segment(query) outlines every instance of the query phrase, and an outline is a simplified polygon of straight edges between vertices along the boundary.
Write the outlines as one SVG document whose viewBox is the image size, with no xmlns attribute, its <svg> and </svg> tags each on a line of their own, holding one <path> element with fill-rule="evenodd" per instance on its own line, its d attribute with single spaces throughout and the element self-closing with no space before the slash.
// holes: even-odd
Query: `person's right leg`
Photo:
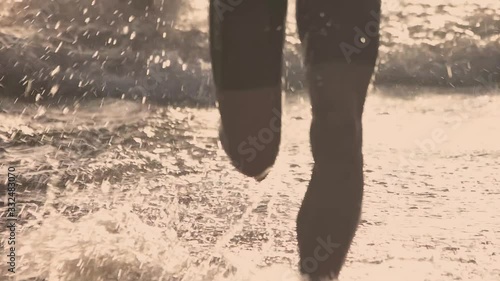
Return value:
<svg viewBox="0 0 500 281">
<path fill-rule="evenodd" d="M 212 65 L 218 105 L 221 116 L 221 129 L 220 136 L 223 147 L 237 169 L 244 174 L 260 180 L 266 176 L 269 169 L 274 163 L 278 152 L 281 134 L 281 83 L 282 51 L 285 26 L 285 19 L 287 4 L 287 0 L 250 0 L 246 1 L 238 0 L 224 1 L 210 0 L 210 42 Z"/>
<path fill-rule="evenodd" d="M 357 227 L 361 211 L 363 192 L 362 120 L 363 107 L 367 90 L 374 68 L 377 56 L 379 40 L 378 34 L 380 6 L 379 0 L 297 0 L 297 19 L 299 34 L 305 48 L 305 64 L 312 106 L 313 119 L 310 132 L 312 152 L 315 161 L 312 177 L 297 219 L 297 236 L 300 254 L 300 271 L 315 280 L 322 278 L 336 278 L 341 269 Z"/>
</svg>

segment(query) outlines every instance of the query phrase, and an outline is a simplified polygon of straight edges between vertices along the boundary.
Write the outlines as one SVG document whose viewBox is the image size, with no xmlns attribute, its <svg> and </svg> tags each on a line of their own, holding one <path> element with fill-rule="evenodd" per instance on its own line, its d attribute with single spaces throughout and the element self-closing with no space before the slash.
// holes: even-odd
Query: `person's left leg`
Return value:
<svg viewBox="0 0 500 281">
<path fill-rule="evenodd" d="M 285 20 L 287 4 L 286 0 L 274 0 L 224 1 L 210 0 L 210 44 L 212 65 L 219 111 L 221 116 L 221 127 L 220 136 L 223 147 L 235 167 L 244 174 L 261 180 L 266 176 L 269 169 L 274 163 L 278 153 L 281 135 L 281 86 L 282 54 L 285 26 Z"/>
</svg>

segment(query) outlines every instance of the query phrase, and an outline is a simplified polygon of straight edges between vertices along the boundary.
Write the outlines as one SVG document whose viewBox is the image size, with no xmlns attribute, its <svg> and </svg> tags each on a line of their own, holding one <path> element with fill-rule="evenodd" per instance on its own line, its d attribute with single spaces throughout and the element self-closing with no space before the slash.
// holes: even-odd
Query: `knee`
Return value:
<svg viewBox="0 0 500 281">
<path fill-rule="evenodd" d="M 324 118 L 318 118 L 314 117 L 311 125 L 310 138 L 312 154 L 316 165 L 323 171 L 337 176 L 342 174 L 342 177 L 351 178 L 351 174 L 359 174 L 360 169 L 362 169 L 362 124 L 360 118 L 351 116 L 340 116 L 332 113 Z"/>
<path fill-rule="evenodd" d="M 362 129 L 362 125 L 361 116 L 353 112 L 327 112 L 320 116 L 314 116 L 311 126 L 311 141 L 313 149 L 317 147 L 319 149 L 325 149 L 325 146 L 331 150 L 335 151 L 343 149 L 351 152 L 351 148 L 356 148 L 361 145 Z"/>
</svg>

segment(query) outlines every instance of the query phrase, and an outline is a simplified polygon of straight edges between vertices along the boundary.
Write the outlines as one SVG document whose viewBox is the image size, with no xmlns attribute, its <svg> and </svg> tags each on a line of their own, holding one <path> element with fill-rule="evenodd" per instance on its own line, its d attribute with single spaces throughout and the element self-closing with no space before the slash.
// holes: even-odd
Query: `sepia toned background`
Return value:
<svg viewBox="0 0 500 281">
<path fill-rule="evenodd" d="M 19 1 L 3 0 L 0 4 L 0 168 L 6 175 L 8 166 L 16 167 L 19 185 L 17 196 L 20 228 L 18 235 L 18 273 L 7 275 L 4 251 L 0 265 L 1 280 L 186 280 L 298 280 L 295 218 L 308 183 L 312 166 L 309 144 L 310 108 L 301 69 L 300 44 L 295 33 L 294 2 L 289 5 L 284 84 L 286 93 L 283 141 L 278 161 L 269 177 L 259 184 L 236 173 L 218 144 L 218 115 L 213 94 L 207 43 L 207 1 L 192 2 L 156 1 L 154 9 L 146 13 L 114 0 L 29 0 Z M 364 117 L 365 193 L 363 217 L 341 280 L 500 280 L 500 220 L 497 207 L 500 200 L 500 101 L 498 85 L 500 78 L 500 7 L 498 1 L 412 1 L 384 0 L 379 63 L 366 104 Z M 2 225 L 6 212 L 1 211 Z"/>
</svg>

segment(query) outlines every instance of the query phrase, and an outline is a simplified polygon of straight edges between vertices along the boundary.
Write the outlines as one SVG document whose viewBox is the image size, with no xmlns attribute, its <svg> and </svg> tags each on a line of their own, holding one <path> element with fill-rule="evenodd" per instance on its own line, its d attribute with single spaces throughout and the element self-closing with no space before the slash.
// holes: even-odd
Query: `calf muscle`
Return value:
<svg viewBox="0 0 500 281">
<path fill-rule="evenodd" d="M 373 73 L 378 51 L 379 39 L 378 31 L 379 21 L 377 16 L 380 10 L 380 2 L 376 0 L 340 0 L 334 1 L 308 0 L 298 0 L 297 15 L 298 28 L 305 51 L 305 63 L 313 116 L 310 133 L 312 153 L 315 162 L 310 183 L 297 218 L 297 238 L 299 247 L 301 272 L 310 276 L 313 280 L 324 277 L 337 278 L 345 260 L 360 218 L 363 194 L 362 115 L 368 86 Z M 325 258 L 316 261 L 314 269 L 308 261 L 314 254 L 318 237 L 328 237 L 339 246 Z M 356 51 L 348 56 L 342 48 L 346 44 L 352 44 Z M 368 30 L 369 34 L 359 32 L 364 29 Z"/>
</svg>

